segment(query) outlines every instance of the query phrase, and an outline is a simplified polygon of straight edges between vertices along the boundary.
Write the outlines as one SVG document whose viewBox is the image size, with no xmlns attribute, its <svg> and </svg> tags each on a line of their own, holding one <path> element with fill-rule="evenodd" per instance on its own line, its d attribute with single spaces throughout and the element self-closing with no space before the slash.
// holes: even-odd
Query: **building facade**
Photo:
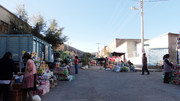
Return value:
<svg viewBox="0 0 180 101">
<path fill-rule="evenodd" d="M 162 65 L 163 59 L 163 55 L 168 54 L 170 54 L 170 61 L 174 63 L 174 64 L 178 64 L 177 60 L 179 59 L 180 61 L 180 49 L 177 48 L 177 38 L 179 38 L 179 34 L 171 33 L 167 33 L 152 39 L 145 39 L 144 42 L 144 47 L 146 55 L 147 55 L 148 63 L 149 66 L 153 66 Z M 107 46 L 106 51 L 109 51 L 109 53 L 116 52 L 125 53 L 125 59 L 128 60 L 132 61 L 134 64 L 138 65 L 142 65 L 142 54 L 141 39 L 120 39 L 116 38 Z M 102 54 L 102 56 L 105 56 L 105 54 Z"/>
<path fill-rule="evenodd" d="M 32 27 L 27 23 L 18 18 L 17 16 L 5 8 L 1 5 L 0 6 L 0 34 L 7 34 L 11 33 L 11 29 L 12 29 L 11 23 L 14 23 L 16 26 L 17 27 L 20 29 L 26 30 L 26 32 L 30 33 L 32 29 Z M 13 32 L 12 34 L 14 34 Z M 24 28 L 26 29 L 23 29 Z"/>
</svg>

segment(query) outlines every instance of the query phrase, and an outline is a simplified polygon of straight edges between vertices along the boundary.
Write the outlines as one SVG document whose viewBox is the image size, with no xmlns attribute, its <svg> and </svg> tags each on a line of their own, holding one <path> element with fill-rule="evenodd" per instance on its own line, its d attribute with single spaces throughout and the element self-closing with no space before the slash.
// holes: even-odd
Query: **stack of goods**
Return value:
<svg viewBox="0 0 180 101">
<path fill-rule="evenodd" d="M 43 74 L 45 72 L 49 71 L 49 67 L 47 63 L 46 65 L 43 61 L 41 65 L 40 63 L 40 66 L 37 70 L 38 75 L 39 74 Z"/>
<path fill-rule="evenodd" d="M 180 84 L 180 73 L 178 67 L 177 67 L 172 71 L 172 75 L 171 80 L 172 81 L 176 84 Z"/>
<path fill-rule="evenodd" d="M 60 80 L 68 80 L 68 69 L 66 68 L 59 68 L 54 70 L 54 74 L 57 75 L 57 79 Z"/>
<path fill-rule="evenodd" d="M 74 79 L 74 76 L 70 75 L 69 76 L 70 71 L 70 67 L 68 66 L 66 66 L 64 67 L 55 68 L 54 70 L 54 74 L 56 75 L 57 80 L 64 81 L 70 81 Z"/>
<path fill-rule="evenodd" d="M 38 77 L 39 81 L 38 79 L 39 82 L 39 86 L 37 87 L 37 91 L 34 92 L 34 93 L 39 95 L 43 95 L 50 92 L 50 81 L 42 76 L 40 76 Z"/>
</svg>

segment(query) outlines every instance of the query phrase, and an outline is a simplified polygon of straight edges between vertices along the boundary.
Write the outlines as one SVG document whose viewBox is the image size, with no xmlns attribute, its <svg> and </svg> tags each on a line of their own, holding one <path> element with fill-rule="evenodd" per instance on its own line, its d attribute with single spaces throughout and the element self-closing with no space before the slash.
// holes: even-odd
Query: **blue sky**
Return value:
<svg viewBox="0 0 180 101">
<path fill-rule="evenodd" d="M 67 43 L 76 48 L 86 52 L 97 52 L 99 46 L 95 43 L 100 43 L 99 47 L 101 49 L 105 46 L 110 44 L 115 38 L 136 39 L 141 39 L 141 26 L 140 11 L 136 10 L 130 10 L 131 6 L 140 7 L 138 0 L 0 0 L 0 4 L 9 10 L 14 13 L 16 12 L 15 8 L 16 8 L 18 4 L 24 4 L 25 8 L 28 13 L 29 17 L 31 17 L 39 12 L 41 13 L 48 22 L 55 18 L 58 22 L 59 26 L 65 28 L 63 34 L 70 37 Z M 154 38 L 161 35 L 169 32 L 178 33 L 180 32 L 180 0 L 169 0 L 165 1 L 157 0 L 143 0 L 146 1 L 160 1 L 158 2 L 144 2 L 144 38 L 149 39 Z"/>
</svg>

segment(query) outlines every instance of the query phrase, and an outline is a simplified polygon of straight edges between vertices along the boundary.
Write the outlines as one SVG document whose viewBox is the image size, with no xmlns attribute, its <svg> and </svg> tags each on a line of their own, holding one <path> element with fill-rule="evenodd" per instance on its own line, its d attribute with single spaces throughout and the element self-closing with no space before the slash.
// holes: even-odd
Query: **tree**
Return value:
<svg viewBox="0 0 180 101">
<path fill-rule="evenodd" d="M 10 32 L 8 33 L 17 34 L 27 34 L 31 33 L 31 27 L 26 23 L 17 18 L 12 18 L 14 19 L 10 18 Z"/>
<path fill-rule="evenodd" d="M 25 22 L 28 23 L 28 18 L 29 20 L 27 12 L 25 9 L 25 7 L 23 3 L 22 5 L 18 5 L 16 8 L 17 14 L 17 16 Z"/>
<path fill-rule="evenodd" d="M 10 20 L 11 25 L 10 28 L 10 33 L 16 34 L 20 34 L 31 33 L 31 26 L 29 26 L 28 21 L 28 15 L 25 9 L 25 6 L 23 5 L 18 5 L 16 9 L 17 13 L 17 16 L 13 16 L 9 18 Z"/>
<path fill-rule="evenodd" d="M 41 33 L 45 32 L 46 24 L 46 23 L 43 16 L 40 14 L 37 15 L 32 17 L 33 26 L 32 33 L 34 35 L 42 39 L 44 39 L 44 37 Z"/>
<path fill-rule="evenodd" d="M 84 53 L 82 59 L 83 66 L 88 65 L 89 61 L 89 59 L 91 56 L 91 54 L 89 53 Z"/>
<path fill-rule="evenodd" d="M 62 32 L 64 28 L 58 28 L 58 25 L 55 19 L 53 19 L 52 22 L 51 22 L 49 27 L 47 31 L 46 30 L 46 34 L 45 38 L 48 43 L 52 44 L 53 49 L 54 49 L 60 44 L 62 44 L 67 41 L 67 36 L 62 36 Z"/>
</svg>

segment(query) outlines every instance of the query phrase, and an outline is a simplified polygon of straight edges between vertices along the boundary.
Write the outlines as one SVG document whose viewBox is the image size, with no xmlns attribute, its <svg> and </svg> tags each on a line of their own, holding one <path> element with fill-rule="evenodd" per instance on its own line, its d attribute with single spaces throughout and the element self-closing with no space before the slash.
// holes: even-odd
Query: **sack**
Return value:
<svg viewBox="0 0 180 101">
<path fill-rule="evenodd" d="M 41 99 L 39 95 L 34 95 L 33 97 L 33 101 L 41 101 Z"/>
</svg>

